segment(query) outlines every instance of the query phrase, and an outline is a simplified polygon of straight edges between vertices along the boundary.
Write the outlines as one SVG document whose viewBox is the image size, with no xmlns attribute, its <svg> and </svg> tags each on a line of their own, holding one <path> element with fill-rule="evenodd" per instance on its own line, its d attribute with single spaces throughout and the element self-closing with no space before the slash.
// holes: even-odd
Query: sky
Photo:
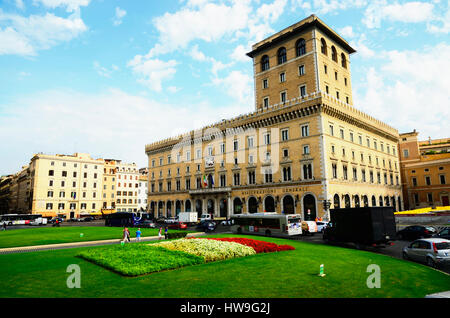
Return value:
<svg viewBox="0 0 450 318">
<path fill-rule="evenodd" d="M 35 153 L 58 154 L 88 153 L 95 158 L 115 158 L 144 167 L 148 165 L 144 145 L 255 110 L 252 60 L 245 53 L 251 51 L 251 45 L 311 15 L 315 14 L 345 39 L 358 51 L 350 56 L 354 106 L 402 132 L 418 131 L 420 140 L 450 137 L 450 1 L 356 0 L 164 0 L 0 0 L 0 175 L 14 174 L 28 163 Z"/>
</svg>

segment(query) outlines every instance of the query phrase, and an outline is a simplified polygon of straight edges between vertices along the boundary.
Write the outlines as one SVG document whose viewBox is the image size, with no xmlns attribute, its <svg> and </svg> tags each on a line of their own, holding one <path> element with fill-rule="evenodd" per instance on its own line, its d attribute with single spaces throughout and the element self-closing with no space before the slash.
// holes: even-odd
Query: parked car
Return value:
<svg viewBox="0 0 450 318">
<path fill-rule="evenodd" d="M 317 231 L 323 233 L 326 227 L 328 226 L 328 222 L 320 221 L 318 221 L 316 222 L 317 226 Z"/>
<path fill-rule="evenodd" d="M 203 221 L 212 220 L 212 218 L 213 218 L 211 214 L 202 214 L 200 217 L 200 222 Z"/>
<path fill-rule="evenodd" d="M 179 230 L 183 229 L 187 229 L 187 225 L 185 223 L 181 222 L 175 222 L 168 225 L 169 230 L 170 229 L 179 229 Z"/>
<path fill-rule="evenodd" d="M 144 228 L 155 228 L 156 226 L 154 222 L 150 220 L 144 220 L 140 222 L 138 226 Z"/>
<path fill-rule="evenodd" d="M 450 240 L 443 239 L 439 238 L 428 238 L 426 239 L 422 239 L 416 240 L 407 246 L 403 248 L 403 258 L 409 260 L 425 263 L 432 267 L 439 267 L 441 264 L 450 262 Z"/>
<path fill-rule="evenodd" d="M 221 225 L 230 226 L 234 224 L 234 220 L 230 219 L 229 220 L 225 220 L 221 221 Z"/>
<path fill-rule="evenodd" d="M 159 223 L 165 223 L 166 218 L 162 216 L 163 217 L 160 217 L 156 218 L 156 222 Z"/>
<path fill-rule="evenodd" d="M 450 227 L 446 227 L 442 229 L 440 229 L 442 230 L 438 233 L 434 235 L 433 236 L 433 237 L 442 238 L 450 240 Z"/>
<path fill-rule="evenodd" d="M 205 221 L 201 221 L 197 226 L 197 229 L 201 230 L 205 232 L 211 232 L 215 230 L 217 226 L 215 222 L 208 220 L 203 220 Z"/>
<path fill-rule="evenodd" d="M 166 219 L 165 218 L 164 223 L 168 224 L 172 224 L 176 222 L 178 222 L 178 218 L 176 217 L 171 217 Z"/>
<path fill-rule="evenodd" d="M 92 217 L 85 217 L 81 219 L 81 222 L 89 222 L 94 220 L 94 218 Z"/>
<path fill-rule="evenodd" d="M 428 238 L 437 233 L 436 229 L 430 226 L 414 225 L 410 226 L 408 226 L 401 230 L 397 232 L 397 237 L 402 240 L 414 240 L 422 238 Z"/>
<path fill-rule="evenodd" d="M 57 218 L 59 223 L 60 223 L 64 221 L 64 219 L 59 217 L 55 217 L 51 219 L 50 220 L 48 223 L 52 224 L 56 223 Z"/>
<path fill-rule="evenodd" d="M 81 219 L 79 218 L 71 218 L 67 221 L 70 222 L 81 222 Z"/>
</svg>

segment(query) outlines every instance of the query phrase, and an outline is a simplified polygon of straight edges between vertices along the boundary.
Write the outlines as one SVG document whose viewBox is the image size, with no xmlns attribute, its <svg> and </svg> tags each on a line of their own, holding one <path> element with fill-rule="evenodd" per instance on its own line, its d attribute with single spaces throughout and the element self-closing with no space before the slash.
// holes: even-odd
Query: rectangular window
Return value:
<svg viewBox="0 0 450 318">
<path fill-rule="evenodd" d="M 341 139 L 344 139 L 344 130 L 342 129 L 340 129 L 340 135 Z"/>
<path fill-rule="evenodd" d="M 264 97 L 263 104 L 266 109 L 267 108 L 269 107 L 269 99 L 267 96 L 265 99 Z"/>
<path fill-rule="evenodd" d="M 289 130 L 287 129 L 283 129 L 281 132 L 282 137 L 282 141 L 287 141 L 289 138 Z"/>
<path fill-rule="evenodd" d="M 286 81 L 286 77 L 284 72 L 282 73 L 280 73 L 279 77 L 280 75 L 280 82 L 285 82 Z"/>
<path fill-rule="evenodd" d="M 300 65 L 299 68 L 299 75 L 301 76 L 305 74 L 305 69 L 304 65 Z"/>
<path fill-rule="evenodd" d="M 308 137 L 309 135 L 309 125 L 304 125 L 302 126 L 301 127 L 301 131 L 302 137 Z M 332 131 L 332 126 L 330 126 L 330 130 Z"/>
<path fill-rule="evenodd" d="M 233 144 L 233 148 L 235 152 L 236 151 L 240 148 L 238 146 L 238 142 L 236 139 Z"/>
<path fill-rule="evenodd" d="M 333 136 L 334 136 L 334 127 L 331 125 L 329 125 L 330 135 Z"/>
<path fill-rule="evenodd" d="M 304 155 L 308 155 L 310 154 L 310 150 L 309 145 L 305 145 L 304 147 L 303 145 L 303 153 Z"/>
<path fill-rule="evenodd" d="M 264 134 L 264 143 L 265 145 L 269 145 L 270 143 L 270 134 L 266 133 L 268 134 Z"/>
<path fill-rule="evenodd" d="M 285 103 L 287 99 L 287 95 L 286 92 L 281 92 L 280 97 L 280 99 L 281 103 Z"/>
<path fill-rule="evenodd" d="M 306 96 L 306 87 L 307 86 L 303 85 L 301 86 L 300 87 L 300 96 L 302 97 Z"/>
<path fill-rule="evenodd" d="M 446 184 L 445 175 L 441 175 L 439 176 L 440 180 L 440 183 L 441 185 L 445 185 Z"/>
<path fill-rule="evenodd" d="M 263 82 L 263 89 L 269 88 L 268 87 L 268 81 L 269 80 L 265 79 L 261 82 Z"/>
<path fill-rule="evenodd" d="M 431 185 L 431 178 L 428 176 L 425 177 L 426 185 Z"/>
</svg>

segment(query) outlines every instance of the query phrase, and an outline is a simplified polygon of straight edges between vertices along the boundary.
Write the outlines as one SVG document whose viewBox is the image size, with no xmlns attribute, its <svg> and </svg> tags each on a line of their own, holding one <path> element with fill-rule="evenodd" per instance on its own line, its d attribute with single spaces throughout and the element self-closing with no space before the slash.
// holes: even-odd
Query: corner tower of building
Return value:
<svg viewBox="0 0 450 318">
<path fill-rule="evenodd" d="M 285 104 L 286 102 L 305 98 L 312 93 L 324 92 L 350 105 L 353 104 L 351 84 L 350 61 L 350 55 L 356 51 L 340 36 L 316 16 L 312 15 L 307 18 L 253 45 L 252 51 L 246 54 L 253 59 L 255 95 L 256 110 Z"/>
</svg>

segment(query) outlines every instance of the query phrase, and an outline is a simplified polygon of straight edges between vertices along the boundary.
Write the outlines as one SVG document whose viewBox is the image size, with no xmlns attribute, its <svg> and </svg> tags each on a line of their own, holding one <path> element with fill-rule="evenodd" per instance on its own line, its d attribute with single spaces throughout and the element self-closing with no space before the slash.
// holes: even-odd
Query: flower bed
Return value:
<svg viewBox="0 0 450 318">
<path fill-rule="evenodd" d="M 127 276 L 135 276 L 172 269 L 204 263 L 204 258 L 195 255 L 178 251 L 170 250 L 160 247 L 152 247 L 148 245 L 140 244 L 125 244 L 124 246 L 118 245 L 90 249 L 80 252 L 77 256 L 118 273 Z"/>
<path fill-rule="evenodd" d="M 155 244 L 151 244 L 151 246 L 158 246 L 173 250 L 179 251 L 203 257 L 206 262 L 210 262 L 219 260 L 223 260 L 238 257 L 242 257 L 256 254 L 255 250 L 251 247 L 239 243 L 215 240 L 195 239 L 178 239 L 180 240 L 168 241 Z"/>
<path fill-rule="evenodd" d="M 205 238 L 209 240 L 214 240 L 228 242 L 233 242 L 248 246 L 253 248 L 256 253 L 267 253 L 284 251 L 291 250 L 295 250 L 295 248 L 289 245 L 278 245 L 274 243 L 245 238 Z"/>
</svg>

